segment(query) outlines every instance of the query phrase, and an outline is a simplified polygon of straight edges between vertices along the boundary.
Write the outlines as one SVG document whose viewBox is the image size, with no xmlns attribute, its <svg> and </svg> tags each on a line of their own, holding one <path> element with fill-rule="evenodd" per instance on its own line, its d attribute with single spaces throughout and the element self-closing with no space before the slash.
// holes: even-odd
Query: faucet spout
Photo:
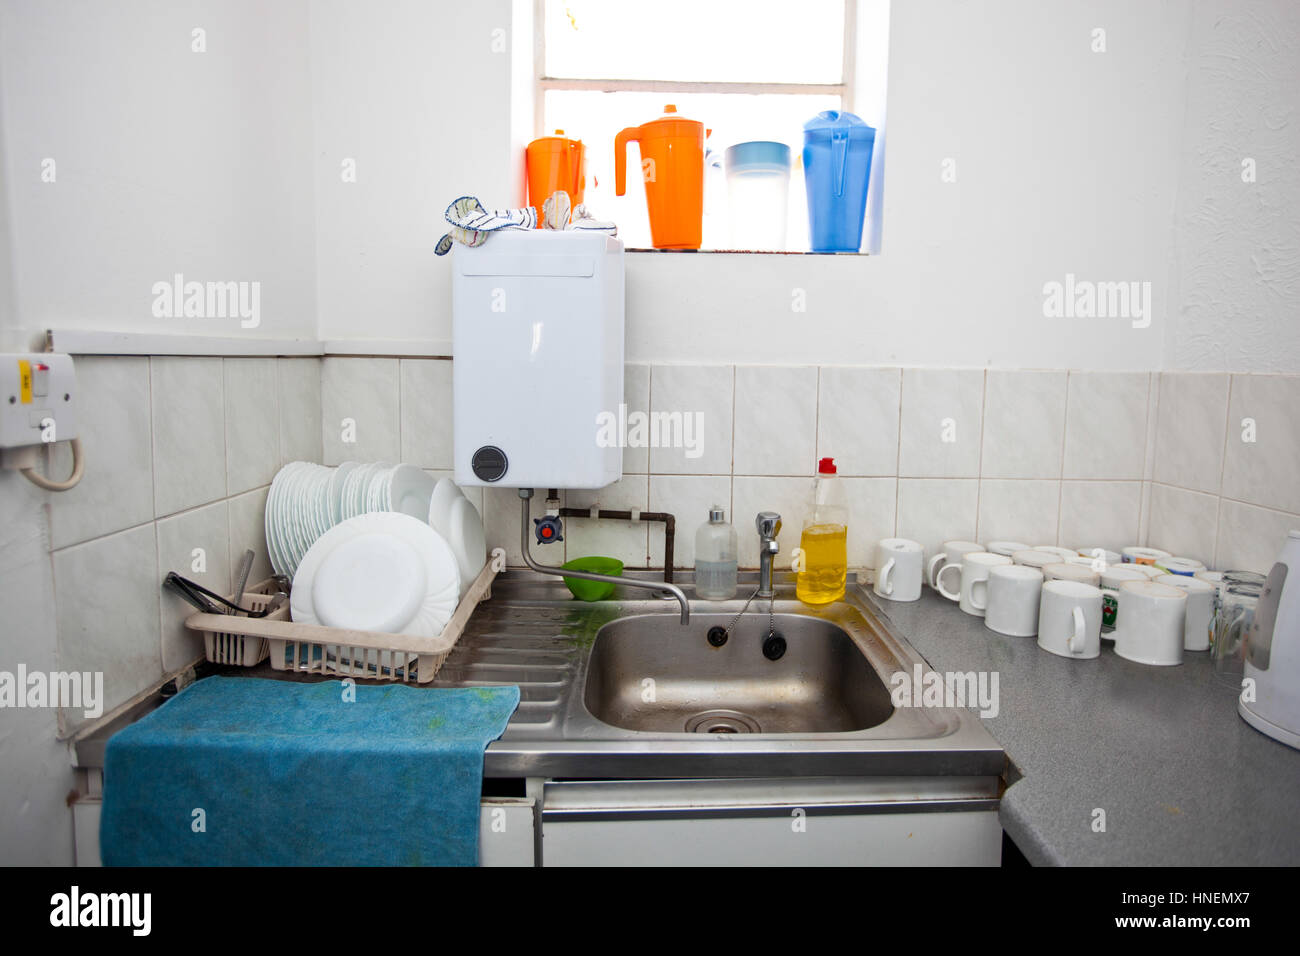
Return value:
<svg viewBox="0 0 1300 956">
<path fill-rule="evenodd" d="M 531 569 L 540 573 L 615 584 L 623 586 L 650 590 L 673 597 L 680 605 L 680 623 L 684 626 L 689 624 L 690 610 L 688 599 L 682 590 L 675 585 L 665 582 L 643 581 L 638 579 L 620 577 L 543 565 L 536 563 L 530 554 L 529 501 L 533 495 L 533 490 L 520 488 L 518 493 L 521 500 L 521 553 L 526 565 Z"/>
<path fill-rule="evenodd" d="M 760 578 L 757 596 L 768 598 L 773 597 L 772 574 L 773 560 L 779 551 L 779 545 L 777 538 L 781 529 L 781 516 L 774 512 L 760 512 L 756 517 L 756 527 L 760 540 Z"/>
</svg>

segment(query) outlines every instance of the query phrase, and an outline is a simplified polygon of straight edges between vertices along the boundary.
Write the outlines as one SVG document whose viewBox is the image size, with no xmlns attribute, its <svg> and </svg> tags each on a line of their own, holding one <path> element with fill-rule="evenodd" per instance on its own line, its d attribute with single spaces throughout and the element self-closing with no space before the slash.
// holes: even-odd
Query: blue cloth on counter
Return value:
<svg viewBox="0 0 1300 956">
<path fill-rule="evenodd" d="M 305 683 L 256 678 L 211 677 L 196 682 L 161 707 L 113 736 L 107 744 L 101 827 L 101 855 L 105 865 L 476 865 L 484 749 L 504 731 L 521 697 L 517 686 L 450 689 L 389 685 L 345 685 L 340 681 Z"/>
</svg>

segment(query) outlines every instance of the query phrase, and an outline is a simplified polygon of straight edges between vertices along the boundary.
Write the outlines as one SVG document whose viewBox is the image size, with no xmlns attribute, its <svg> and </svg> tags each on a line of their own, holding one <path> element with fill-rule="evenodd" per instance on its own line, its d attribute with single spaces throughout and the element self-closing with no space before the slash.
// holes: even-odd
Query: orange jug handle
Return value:
<svg viewBox="0 0 1300 956">
<path fill-rule="evenodd" d="M 635 141 L 639 143 L 639 137 L 640 127 L 630 127 L 624 129 L 616 135 L 615 144 L 615 192 L 617 196 L 625 195 L 626 179 L 626 150 L 628 141 Z"/>
</svg>

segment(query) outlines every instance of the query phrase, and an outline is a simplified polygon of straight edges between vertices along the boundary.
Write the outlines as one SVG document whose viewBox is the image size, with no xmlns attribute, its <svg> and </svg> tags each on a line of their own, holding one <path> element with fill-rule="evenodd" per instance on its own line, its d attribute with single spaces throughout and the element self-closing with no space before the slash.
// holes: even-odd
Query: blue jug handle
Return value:
<svg viewBox="0 0 1300 956">
<path fill-rule="evenodd" d="M 847 154 L 849 139 L 848 131 L 843 129 L 832 130 L 832 175 L 833 193 L 836 198 L 841 198 L 845 195 L 847 180 Z"/>
</svg>

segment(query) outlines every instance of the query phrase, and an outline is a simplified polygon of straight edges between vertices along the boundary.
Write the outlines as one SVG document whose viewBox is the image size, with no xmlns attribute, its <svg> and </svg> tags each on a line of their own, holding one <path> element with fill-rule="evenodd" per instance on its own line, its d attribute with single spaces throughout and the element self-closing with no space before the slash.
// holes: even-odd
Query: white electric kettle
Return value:
<svg viewBox="0 0 1300 956">
<path fill-rule="evenodd" d="M 1291 747 L 1300 748 L 1300 531 L 1291 530 L 1280 554 L 1267 577 L 1247 636 L 1243 683 L 1253 681 L 1253 695 L 1249 686 L 1244 688 L 1238 704 L 1239 713 L 1253 728 Z"/>
</svg>

